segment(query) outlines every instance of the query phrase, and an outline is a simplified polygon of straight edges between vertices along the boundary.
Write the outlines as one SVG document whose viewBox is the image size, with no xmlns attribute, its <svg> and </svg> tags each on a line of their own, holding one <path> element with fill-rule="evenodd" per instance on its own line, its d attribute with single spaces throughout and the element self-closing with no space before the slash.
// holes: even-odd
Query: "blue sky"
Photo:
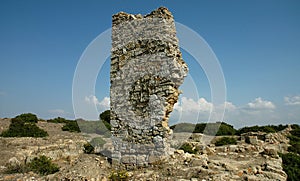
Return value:
<svg viewBox="0 0 300 181">
<path fill-rule="evenodd" d="M 196 0 L 182 1 L 178 0 L 112 1 L 57 1 L 45 1 L 29 0 L 25 1 L 7 0 L 1 0 L 0 8 L 0 117 L 13 117 L 21 113 L 28 112 L 36 113 L 40 118 L 49 118 L 60 116 L 73 118 L 72 95 L 72 82 L 77 63 L 87 46 L 101 33 L 111 27 L 111 16 L 119 11 L 123 11 L 134 14 L 146 14 L 161 6 L 166 6 L 173 13 L 175 20 L 191 28 L 204 38 L 216 55 L 222 67 L 226 82 L 228 107 L 224 120 L 238 127 L 243 125 L 289 123 L 300 123 L 300 40 L 300 1 L 257 0 L 245 1 L 232 0 L 224 1 L 202 1 Z M 192 84 L 182 86 L 184 93 L 172 116 L 174 123 L 183 107 L 192 106 L 194 110 L 187 110 L 181 114 L 181 121 L 191 122 L 194 118 L 187 116 L 196 110 L 200 111 L 201 122 L 208 118 L 207 110 L 211 105 L 211 99 L 209 84 L 202 69 L 193 64 L 193 58 L 188 53 L 184 53 L 184 58 L 190 66 L 190 75 L 196 82 L 197 93 L 200 97 L 193 97 L 193 93 L 189 93 Z M 108 82 L 109 62 L 106 62 L 99 74 L 97 82 L 95 95 L 87 95 L 88 101 L 94 96 L 100 111 L 105 108 L 109 91 Z"/>
</svg>

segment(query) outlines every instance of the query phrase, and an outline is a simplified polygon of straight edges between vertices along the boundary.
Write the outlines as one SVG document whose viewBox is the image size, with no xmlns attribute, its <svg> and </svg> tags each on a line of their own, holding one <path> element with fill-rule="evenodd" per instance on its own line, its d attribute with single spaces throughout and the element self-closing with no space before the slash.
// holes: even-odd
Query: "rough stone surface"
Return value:
<svg viewBox="0 0 300 181">
<path fill-rule="evenodd" d="M 111 80 L 110 98 L 111 106 L 111 117 L 114 151 L 112 155 L 114 159 L 123 163 L 137 165 L 146 165 L 155 157 L 159 159 L 165 156 L 169 153 L 169 143 L 172 132 L 168 125 L 169 114 L 173 111 L 173 106 L 177 102 L 180 92 L 178 88 L 183 82 L 184 77 L 187 75 L 188 70 L 187 66 L 183 60 L 178 44 L 173 16 L 166 8 L 160 8 L 147 15 L 134 15 L 121 12 L 113 16 L 112 39 L 111 62 L 111 70 L 110 74 Z"/>
</svg>

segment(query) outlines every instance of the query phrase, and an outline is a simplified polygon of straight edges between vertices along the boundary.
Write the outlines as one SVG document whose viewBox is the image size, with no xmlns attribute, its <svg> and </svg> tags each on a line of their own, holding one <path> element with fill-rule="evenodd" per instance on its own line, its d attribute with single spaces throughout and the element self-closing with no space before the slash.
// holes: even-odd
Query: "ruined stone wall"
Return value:
<svg viewBox="0 0 300 181">
<path fill-rule="evenodd" d="M 160 8 L 147 15 L 133 15 L 121 12 L 113 16 L 112 39 L 111 62 L 111 87 L 110 91 L 111 107 L 111 120 L 114 150 L 112 157 L 116 160 L 126 164 L 141 165 L 145 165 L 167 155 L 169 151 L 169 142 L 171 130 L 168 126 L 168 122 L 169 116 L 173 109 L 174 104 L 177 102 L 180 92 L 178 88 L 183 82 L 184 77 L 187 75 L 188 70 L 187 66 L 183 60 L 178 44 L 173 16 L 166 8 Z"/>
</svg>

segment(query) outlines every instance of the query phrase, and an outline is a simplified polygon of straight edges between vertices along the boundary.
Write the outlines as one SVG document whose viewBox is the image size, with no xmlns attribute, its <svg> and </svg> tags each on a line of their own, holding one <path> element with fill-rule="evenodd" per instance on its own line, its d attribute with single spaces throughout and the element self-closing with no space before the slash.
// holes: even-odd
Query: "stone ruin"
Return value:
<svg viewBox="0 0 300 181">
<path fill-rule="evenodd" d="M 147 15 L 134 15 L 121 12 L 113 15 L 112 26 L 111 70 L 110 72 L 111 86 L 110 90 L 112 137 L 114 148 L 112 155 L 113 161 L 122 163 L 128 165 L 134 165 L 145 166 L 150 163 L 166 157 L 170 152 L 170 143 L 172 131 L 168 126 L 169 115 L 173 110 L 173 106 L 177 101 L 180 93 L 179 88 L 188 72 L 188 68 L 182 57 L 179 47 L 173 16 L 167 8 L 161 7 Z"/>
</svg>

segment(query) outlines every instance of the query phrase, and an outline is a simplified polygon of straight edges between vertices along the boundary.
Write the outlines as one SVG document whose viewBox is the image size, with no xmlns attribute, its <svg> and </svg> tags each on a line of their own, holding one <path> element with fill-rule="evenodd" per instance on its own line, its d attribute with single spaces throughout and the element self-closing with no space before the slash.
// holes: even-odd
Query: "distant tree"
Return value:
<svg viewBox="0 0 300 181">
<path fill-rule="evenodd" d="M 99 115 L 100 120 L 104 121 L 110 124 L 110 110 L 107 110 L 103 112 Z"/>
</svg>

